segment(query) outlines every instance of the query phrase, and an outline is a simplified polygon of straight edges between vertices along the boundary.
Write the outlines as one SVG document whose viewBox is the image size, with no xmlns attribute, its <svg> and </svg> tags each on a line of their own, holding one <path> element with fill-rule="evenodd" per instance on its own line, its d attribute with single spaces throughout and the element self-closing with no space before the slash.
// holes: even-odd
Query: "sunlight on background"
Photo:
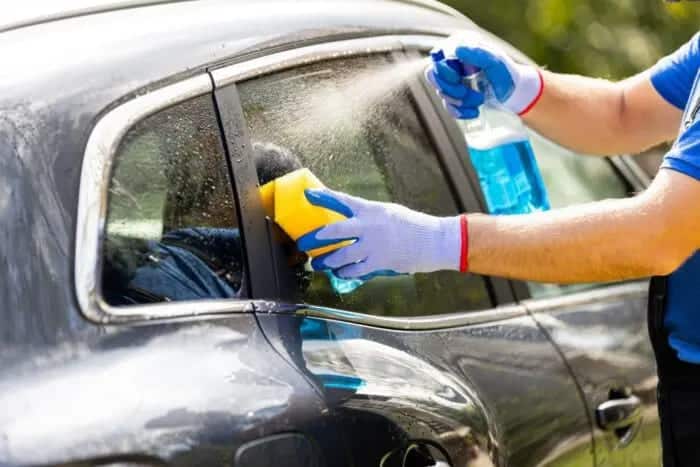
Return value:
<svg viewBox="0 0 700 467">
<path fill-rule="evenodd" d="M 525 52 L 541 65 L 555 71 L 577 73 L 610 78 L 622 78 L 635 73 L 651 65 L 663 55 L 672 51 L 698 31 L 700 23 L 700 3 L 665 4 L 662 0 L 530 0 L 490 0 L 486 8 L 482 0 L 443 0 L 448 4 L 463 12 L 481 26 L 496 33 Z"/>
<path fill-rule="evenodd" d="M 510 0 L 490 0 L 485 8 L 483 0 L 442 0 L 464 13 L 482 27 L 495 33 L 526 53 L 541 66 L 553 71 L 613 79 L 622 79 L 644 70 L 691 38 L 698 30 L 700 23 L 700 2 L 666 3 L 662 0 Z M 668 146 L 661 145 L 637 157 L 637 161 L 652 176 L 656 171 Z"/>
</svg>

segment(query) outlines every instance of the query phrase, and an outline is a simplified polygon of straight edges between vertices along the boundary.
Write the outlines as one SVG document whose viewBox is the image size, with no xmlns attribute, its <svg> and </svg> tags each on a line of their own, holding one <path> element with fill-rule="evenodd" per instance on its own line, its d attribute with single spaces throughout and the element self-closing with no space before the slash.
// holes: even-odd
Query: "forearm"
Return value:
<svg viewBox="0 0 700 467">
<path fill-rule="evenodd" d="M 679 125 L 681 113 L 662 99 L 654 89 L 646 75 L 642 74 L 618 83 L 579 76 L 559 74 L 543 71 L 544 91 L 538 103 L 523 117 L 530 127 L 562 145 L 579 152 L 598 155 L 635 154 L 673 137 Z"/>
<path fill-rule="evenodd" d="M 637 278 L 666 273 L 675 268 L 681 255 L 666 249 L 668 235 L 656 213 L 656 208 L 642 197 L 628 199 L 611 200 L 541 213 L 517 216 L 497 216 L 469 215 L 469 269 L 476 273 L 528 280 L 559 283 L 596 282 Z"/>
</svg>

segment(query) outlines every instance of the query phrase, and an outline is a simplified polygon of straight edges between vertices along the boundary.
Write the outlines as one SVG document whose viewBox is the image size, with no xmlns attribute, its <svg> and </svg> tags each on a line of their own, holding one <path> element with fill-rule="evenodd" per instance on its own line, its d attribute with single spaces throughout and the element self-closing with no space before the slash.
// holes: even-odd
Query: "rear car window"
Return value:
<svg viewBox="0 0 700 467">
<path fill-rule="evenodd" d="M 418 116 L 416 105 L 408 89 L 393 77 L 389 86 L 391 56 L 373 55 L 326 61 L 249 80 L 237 85 L 253 145 L 290 154 L 297 160 L 299 166 L 307 167 L 328 187 L 375 200 L 396 202 L 427 213 L 444 216 L 458 214 L 460 210 L 452 194 L 434 148 Z M 333 291 L 324 273 L 311 273 L 307 270 L 298 273 L 308 279 L 299 281 L 298 299 L 307 303 L 377 315 L 418 316 L 488 308 L 492 306 L 484 279 L 478 276 L 444 272 L 372 279 L 350 294 L 339 295 Z M 261 184 L 268 180 L 261 176 Z"/>
<path fill-rule="evenodd" d="M 102 296 L 111 306 L 172 301 L 240 297 L 245 291 L 244 267 L 237 215 L 226 160 L 211 96 L 202 96 L 169 108 L 143 120 L 129 130 L 118 149 L 109 183 L 108 203 L 103 255 Z"/>
</svg>

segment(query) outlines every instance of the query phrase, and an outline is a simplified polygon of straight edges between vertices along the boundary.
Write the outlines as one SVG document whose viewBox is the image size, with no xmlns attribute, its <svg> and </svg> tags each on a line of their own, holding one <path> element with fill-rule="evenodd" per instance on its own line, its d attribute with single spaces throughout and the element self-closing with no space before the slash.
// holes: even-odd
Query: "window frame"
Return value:
<svg viewBox="0 0 700 467">
<path fill-rule="evenodd" d="M 213 86 L 210 76 L 205 72 L 136 97 L 112 109 L 99 119 L 92 131 L 87 142 L 82 162 L 76 228 L 74 270 L 75 291 L 79 306 L 84 316 L 95 323 L 110 324 L 168 318 L 236 313 L 249 313 L 255 310 L 255 299 L 206 299 L 123 306 L 111 306 L 102 298 L 101 283 L 103 260 L 102 256 L 105 234 L 110 182 L 113 164 L 122 140 L 135 124 L 158 112 L 188 100 L 207 95 L 212 96 Z M 232 179 L 234 197 L 239 198 Z M 218 115 L 212 117 L 216 119 L 219 126 Z"/>
<path fill-rule="evenodd" d="M 237 139 L 236 148 L 230 148 L 232 159 L 252 160 L 251 145 L 236 86 L 242 82 L 279 72 L 336 58 L 345 58 L 378 54 L 389 54 L 401 59 L 409 58 L 418 51 L 427 52 L 447 35 L 390 35 L 326 42 L 273 53 L 211 70 L 216 96 L 227 146 Z M 450 327 L 484 321 L 484 313 L 492 312 L 501 305 L 515 303 L 515 298 L 509 283 L 504 279 L 482 276 L 491 299 L 491 307 L 486 309 L 415 317 L 384 317 L 328 308 L 311 304 L 299 304 L 299 313 L 332 318 L 398 329 L 428 329 L 432 327 Z M 409 92 L 415 103 L 418 117 L 436 150 L 445 179 L 460 210 L 481 211 L 467 172 L 463 170 L 453 143 L 435 108 L 423 79 L 409 81 Z M 260 245 L 256 258 L 249 263 L 261 267 L 251 269 L 251 281 L 253 285 L 267 279 L 268 284 L 262 288 L 266 296 L 254 291 L 252 297 L 271 297 L 275 300 L 284 300 L 291 295 L 288 291 L 289 281 L 281 272 L 281 247 L 274 242 L 274 229 L 265 218 L 259 199 L 251 199 L 246 208 L 241 209 L 242 224 L 255 223 L 257 232 L 267 231 L 265 236 L 256 236 L 255 244 Z M 250 192 L 257 183 L 253 164 L 248 163 L 247 186 L 240 191 Z M 227 118 L 235 118 L 237 122 L 226 122 Z M 269 287 L 274 276 L 274 291 Z M 259 219 L 250 219 L 252 213 Z M 254 246 L 248 242 L 246 248 Z"/>
<path fill-rule="evenodd" d="M 263 214 L 250 216 L 251 212 L 263 213 L 258 197 L 250 195 L 252 187 L 257 186 L 254 165 L 247 151 L 250 147 L 236 86 L 236 82 L 328 59 L 382 53 L 411 55 L 428 51 L 439 41 L 447 37 L 447 33 L 389 35 L 334 41 L 260 54 L 251 59 L 228 65 L 178 81 L 129 100 L 110 110 L 99 119 L 89 137 L 82 162 L 75 242 L 74 289 L 82 314 L 91 321 L 102 324 L 238 313 L 250 313 L 259 310 L 287 312 L 291 311 L 397 329 L 427 329 L 437 325 L 450 327 L 488 321 L 488 316 L 497 308 L 531 298 L 524 282 L 484 276 L 495 308 L 415 318 L 386 318 L 308 305 L 286 304 L 280 301 L 285 280 L 279 276 L 280 252 L 275 251 L 273 228 Z M 246 255 L 251 298 L 183 301 L 118 307 L 108 305 L 101 296 L 102 253 L 111 167 L 121 141 L 132 126 L 159 111 L 205 94 L 213 95 L 231 179 Z M 434 145 L 446 178 L 460 209 L 484 212 L 484 202 L 473 167 L 466 163 L 467 149 L 461 142 L 460 130 L 422 79 L 416 79 L 408 85 L 417 107 L 418 115 Z M 643 189 L 650 181 L 628 155 L 609 159 L 617 174 L 636 189 Z M 507 47 L 519 59 L 528 60 L 518 50 Z M 240 131 L 238 138 L 226 137 L 233 131 Z M 575 298 L 579 293 L 557 298 Z M 518 305 L 517 315 L 525 313 Z M 610 287 L 610 294 L 614 295 L 616 287 Z"/>
</svg>

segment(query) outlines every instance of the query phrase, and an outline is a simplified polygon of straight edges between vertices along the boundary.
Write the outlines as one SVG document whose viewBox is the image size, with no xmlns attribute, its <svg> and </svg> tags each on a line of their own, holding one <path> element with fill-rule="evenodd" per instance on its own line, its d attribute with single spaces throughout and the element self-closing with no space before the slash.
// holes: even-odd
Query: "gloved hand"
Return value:
<svg viewBox="0 0 700 467">
<path fill-rule="evenodd" d="M 312 259 L 312 267 L 316 270 L 331 270 L 342 279 L 358 278 L 365 279 L 378 275 L 388 275 L 404 273 L 429 272 L 439 270 L 466 270 L 467 248 L 465 216 L 437 217 L 421 213 L 396 204 L 370 201 L 326 189 L 315 190 L 307 189 L 304 194 L 311 204 L 335 211 L 345 216 L 347 220 L 336 222 L 307 233 L 297 240 L 299 250 L 306 251 L 348 240 L 356 240 L 352 244 Z"/>
<path fill-rule="evenodd" d="M 522 116 L 535 105 L 542 93 L 544 84 L 540 71 L 537 67 L 517 63 L 495 45 L 489 44 L 475 34 L 464 34 L 448 38 L 443 45 L 433 51 L 441 50 L 446 58 L 432 64 L 426 71 L 426 77 L 437 89 L 447 110 L 457 118 L 474 118 L 478 116 L 478 108 L 484 101 L 484 93 L 472 89 L 455 70 L 448 65 L 447 60 L 456 58 L 464 64 L 480 68 L 492 90 L 492 98 L 501 106 Z"/>
</svg>

